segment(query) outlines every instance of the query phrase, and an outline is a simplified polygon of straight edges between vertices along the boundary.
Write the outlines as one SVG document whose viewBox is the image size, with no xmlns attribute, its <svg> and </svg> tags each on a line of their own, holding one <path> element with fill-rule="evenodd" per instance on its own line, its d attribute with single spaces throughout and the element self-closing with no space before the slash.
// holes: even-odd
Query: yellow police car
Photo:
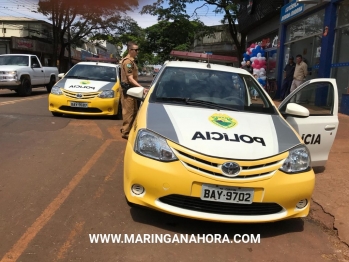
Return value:
<svg viewBox="0 0 349 262">
<path fill-rule="evenodd" d="M 121 119 L 120 87 L 119 66 L 111 63 L 89 62 L 80 62 L 71 68 L 53 87 L 49 96 L 49 111 L 55 116 L 61 116 L 64 114 L 87 115 L 101 115 L 112 116 Z"/>
<path fill-rule="evenodd" d="M 277 109 L 268 95 L 251 74 L 244 70 L 226 66 L 212 64 L 180 61 L 167 62 L 158 74 L 145 98 L 141 87 L 130 88 L 127 94 L 143 101 L 129 136 L 124 157 L 124 191 L 128 203 L 132 206 L 140 205 L 171 214 L 196 219 L 226 222 L 240 222 L 244 223 L 267 222 L 307 216 L 315 183 L 315 178 L 312 166 L 320 166 L 325 164 L 338 127 L 338 101 L 336 81 L 332 79 L 315 79 L 306 82 L 286 98 Z M 258 93 L 256 100 L 250 95 Z"/>
</svg>

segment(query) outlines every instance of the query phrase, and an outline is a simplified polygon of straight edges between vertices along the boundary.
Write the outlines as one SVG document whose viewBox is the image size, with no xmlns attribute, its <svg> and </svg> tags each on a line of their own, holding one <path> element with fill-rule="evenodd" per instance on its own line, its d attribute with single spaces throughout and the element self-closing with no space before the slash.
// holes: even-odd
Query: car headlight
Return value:
<svg viewBox="0 0 349 262">
<path fill-rule="evenodd" d="M 3 79 L 13 80 L 17 80 L 17 71 L 4 71 L 0 72 L 2 74 L 7 76 L 3 76 Z"/>
<path fill-rule="evenodd" d="M 13 75 L 17 75 L 17 71 L 5 71 L 1 72 L 2 74 Z"/>
<path fill-rule="evenodd" d="M 114 96 L 114 91 L 112 90 L 104 90 L 106 91 L 102 91 L 98 96 L 98 97 L 103 98 L 113 98 Z"/>
<path fill-rule="evenodd" d="M 51 94 L 60 95 L 62 95 L 63 94 L 60 88 L 61 87 L 54 86 L 53 88 L 52 86 L 51 93 Z"/>
<path fill-rule="evenodd" d="M 311 158 L 310 153 L 307 147 L 303 145 L 290 149 L 288 158 L 285 161 L 280 169 L 281 170 L 287 173 L 297 173 L 305 171 L 310 168 Z"/>
<path fill-rule="evenodd" d="M 178 160 L 178 159 L 168 145 L 165 139 L 161 137 L 154 133 L 144 129 L 141 129 L 138 133 L 135 145 L 135 152 L 141 155 L 157 160 L 166 162 Z"/>
</svg>

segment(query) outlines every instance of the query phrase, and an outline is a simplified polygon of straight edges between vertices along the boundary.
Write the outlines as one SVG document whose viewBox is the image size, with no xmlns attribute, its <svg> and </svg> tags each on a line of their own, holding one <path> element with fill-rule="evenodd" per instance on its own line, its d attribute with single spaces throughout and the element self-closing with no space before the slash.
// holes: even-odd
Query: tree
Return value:
<svg viewBox="0 0 349 262">
<path fill-rule="evenodd" d="M 57 50 L 59 54 L 58 56 L 60 71 L 62 70 L 62 62 L 64 58 L 64 53 L 67 47 L 70 47 L 70 44 L 74 44 L 79 43 L 82 39 L 91 37 L 97 34 L 108 34 L 123 27 L 123 20 L 121 14 L 126 11 L 130 10 L 134 7 L 138 5 L 138 0 L 121 1 L 117 0 L 112 1 L 106 0 L 98 0 L 100 1 L 90 0 L 39 0 L 39 6 L 38 11 L 46 16 L 52 21 L 53 29 L 53 59 L 56 64 L 57 58 Z M 68 41 L 65 40 L 68 34 Z"/>
<path fill-rule="evenodd" d="M 188 18 L 197 16 L 197 10 L 206 6 L 211 6 L 215 7 L 215 12 L 223 14 L 222 24 L 227 24 L 229 29 L 230 34 L 232 38 L 237 49 L 238 56 L 241 61 L 242 57 L 245 50 L 245 42 L 246 37 L 243 35 L 239 36 L 237 21 L 240 5 L 241 0 L 169 0 L 169 7 L 164 9 L 164 0 L 158 0 L 151 5 L 144 6 L 141 13 L 157 16 L 159 21 L 169 21 L 174 20 L 178 17 L 184 17 Z M 186 11 L 187 5 L 196 2 L 202 2 L 203 4 L 199 7 L 194 10 L 194 13 L 189 16 Z"/>
<path fill-rule="evenodd" d="M 181 16 L 177 18 L 172 22 L 164 20 L 159 22 L 156 24 L 145 29 L 146 38 L 144 43 L 144 51 L 147 53 L 157 53 L 157 58 L 160 62 L 164 62 L 170 58 L 170 52 L 173 50 L 186 51 L 190 51 L 193 45 L 195 38 L 195 33 L 205 31 L 205 26 L 200 22 L 194 21 L 190 21 L 185 17 Z"/>
</svg>

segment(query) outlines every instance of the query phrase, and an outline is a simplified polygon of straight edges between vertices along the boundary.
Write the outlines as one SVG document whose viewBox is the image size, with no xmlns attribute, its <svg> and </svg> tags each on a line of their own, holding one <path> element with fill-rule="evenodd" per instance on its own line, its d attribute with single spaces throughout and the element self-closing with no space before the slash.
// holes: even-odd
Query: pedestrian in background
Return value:
<svg viewBox="0 0 349 262">
<path fill-rule="evenodd" d="M 253 69 L 251 65 L 251 62 L 249 61 L 247 61 L 245 66 L 241 67 L 250 73 L 251 74 L 253 74 Z"/>
<path fill-rule="evenodd" d="M 281 95 L 280 100 L 282 100 L 286 97 L 287 97 L 290 92 L 290 90 L 293 80 L 295 69 L 296 64 L 294 62 L 294 58 L 291 56 L 289 59 L 288 64 L 285 66 L 284 71 L 284 77 L 282 86 L 281 91 Z"/>
<path fill-rule="evenodd" d="M 304 83 L 305 79 L 308 74 L 307 64 L 303 61 L 302 55 L 297 55 L 296 58 L 296 64 L 294 73 L 293 78 L 293 80 L 291 85 L 290 92 L 292 92 L 298 87 L 302 84 Z"/>
<path fill-rule="evenodd" d="M 121 85 L 122 89 L 121 96 L 122 112 L 123 122 L 121 130 L 122 138 L 127 139 L 132 126 L 137 114 L 138 108 L 138 104 L 136 99 L 127 95 L 127 89 L 134 87 L 142 87 L 138 82 L 138 68 L 135 59 L 138 53 L 138 45 L 132 42 L 128 42 L 128 54 L 121 62 Z"/>
</svg>

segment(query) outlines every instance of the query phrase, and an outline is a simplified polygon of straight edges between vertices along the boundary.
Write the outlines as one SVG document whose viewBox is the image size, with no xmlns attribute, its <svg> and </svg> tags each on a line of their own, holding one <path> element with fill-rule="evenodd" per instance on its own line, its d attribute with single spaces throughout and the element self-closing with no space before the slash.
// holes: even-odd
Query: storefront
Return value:
<svg viewBox="0 0 349 262">
<path fill-rule="evenodd" d="M 346 93 L 349 85 L 349 53 L 347 49 L 349 45 L 349 0 L 341 0 L 321 1 L 317 4 L 312 4 L 298 3 L 294 0 L 284 4 L 281 10 L 280 19 L 281 26 L 279 34 L 280 36 L 280 47 L 278 51 L 278 82 L 282 82 L 282 71 L 290 56 L 302 55 L 304 60 L 308 66 L 308 73 L 307 80 L 324 77 L 332 77 L 337 79 L 339 101 L 341 101 L 341 94 Z"/>
<path fill-rule="evenodd" d="M 349 43 L 349 0 L 344 0 L 338 4 L 338 17 L 336 26 L 335 31 L 335 40 L 333 56 L 331 68 L 331 77 L 335 78 L 337 81 L 339 97 L 341 100 L 342 94 L 349 94 L 349 49 L 348 51 Z"/>
<path fill-rule="evenodd" d="M 18 37 L 11 37 L 11 48 L 10 53 L 32 54 L 37 56 L 40 60 L 43 66 L 52 66 L 53 64 L 52 58 L 53 54 L 53 50 L 52 45 L 47 43 L 36 40 Z"/>
<path fill-rule="evenodd" d="M 238 19 L 239 25 L 239 31 L 242 37 L 246 36 L 246 52 L 243 54 L 244 58 L 243 65 L 248 61 L 252 62 L 253 74 L 257 76 L 258 81 L 264 86 L 266 85 L 266 79 L 276 79 L 277 75 L 277 50 L 279 43 L 280 12 L 280 8 L 284 5 L 284 0 L 255 0 L 253 1 L 241 1 L 241 6 Z"/>
</svg>

